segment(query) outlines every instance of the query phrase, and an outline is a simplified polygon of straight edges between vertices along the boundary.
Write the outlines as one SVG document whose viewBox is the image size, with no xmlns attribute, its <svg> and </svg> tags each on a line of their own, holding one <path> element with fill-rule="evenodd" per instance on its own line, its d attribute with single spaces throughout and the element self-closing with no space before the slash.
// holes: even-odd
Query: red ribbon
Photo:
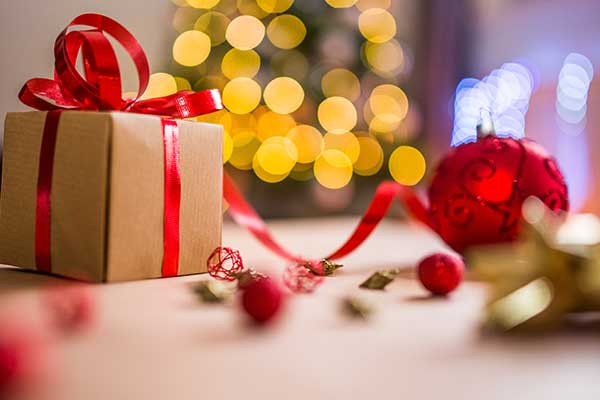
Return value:
<svg viewBox="0 0 600 400">
<path fill-rule="evenodd" d="M 223 109 L 218 90 L 208 90 L 199 92 L 181 91 L 171 95 L 152 99 L 140 100 L 148 85 L 150 73 L 147 59 L 141 45 L 129 31 L 114 20 L 100 14 L 84 14 L 77 17 L 59 34 L 54 44 L 55 66 L 54 79 L 35 78 L 26 82 L 19 94 L 19 99 L 28 106 L 43 111 L 50 111 L 47 115 L 41 144 L 37 190 L 35 248 L 37 268 L 42 271 L 51 272 L 51 192 L 54 151 L 61 110 L 88 110 L 99 111 L 110 110 L 157 115 L 174 118 L 189 118 Z M 162 272 L 164 276 L 177 275 L 179 251 L 179 216 L 181 188 L 179 134 L 177 122 L 164 118 L 162 124 L 165 163 L 164 228 L 164 251 Z M 139 86 L 136 98 L 123 100 L 119 65 L 114 50 L 106 34 L 111 36 L 122 45 L 134 62 L 138 75 Z M 83 77 L 77 70 L 76 60 L 81 51 L 84 73 Z M 69 31 L 74 25 L 85 25 L 93 29 Z"/>
<path fill-rule="evenodd" d="M 324 258 L 331 260 L 339 259 L 349 254 L 361 245 L 370 235 L 381 221 L 387 212 L 394 199 L 398 199 L 411 213 L 413 217 L 431 227 L 427 210 L 411 188 L 399 184 L 391 181 L 385 181 L 378 186 L 369 206 L 354 231 L 342 246 Z M 306 258 L 292 254 L 276 241 L 268 229 L 264 221 L 255 210 L 245 199 L 233 181 L 228 175 L 224 174 L 223 190 L 225 199 L 229 205 L 228 211 L 231 217 L 240 225 L 250 231 L 257 240 L 274 253 L 285 259 L 296 262 L 305 262 Z"/>
</svg>

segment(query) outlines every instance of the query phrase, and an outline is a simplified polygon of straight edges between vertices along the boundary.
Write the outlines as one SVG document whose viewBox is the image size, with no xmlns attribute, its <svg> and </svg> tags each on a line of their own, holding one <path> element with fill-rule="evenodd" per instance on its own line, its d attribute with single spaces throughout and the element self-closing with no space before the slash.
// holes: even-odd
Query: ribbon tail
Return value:
<svg viewBox="0 0 600 400">
<path fill-rule="evenodd" d="M 369 206 L 351 235 L 342 246 L 325 258 L 329 260 L 339 259 L 349 254 L 361 245 L 372 233 L 387 213 L 394 199 L 398 199 L 411 213 L 415 218 L 426 225 L 431 227 L 427 210 L 418 198 L 415 192 L 410 188 L 390 181 L 382 183 L 378 186 Z M 255 210 L 245 199 L 229 175 L 225 172 L 223 181 L 224 198 L 229 204 L 228 214 L 240 225 L 245 228 L 260 242 L 271 251 L 285 259 L 292 261 L 302 261 L 306 258 L 294 256 L 276 241 L 268 229 L 264 221 Z"/>
</svg>

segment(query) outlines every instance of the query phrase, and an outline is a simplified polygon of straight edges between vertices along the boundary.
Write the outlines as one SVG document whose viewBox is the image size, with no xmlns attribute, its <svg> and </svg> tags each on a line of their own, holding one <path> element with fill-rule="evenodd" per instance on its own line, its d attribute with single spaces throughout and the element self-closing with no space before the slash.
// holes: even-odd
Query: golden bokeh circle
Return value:
<svg viewBox="0 0 600 400">
<path fill-rule="evenodd" d="M 261 144 L 261 143 L 256 137 L 254 132 L 249 130 L 238 132 L 233 138 L 233 151 L 228 162 L 236 168 L 242 170 L 248 170 L 252 169 L 252 163 L 254 156 Z"/>
<path fill-rule="evenodd" d="M 396 22 L 392 14 L 387 11 L 387 10 L 379 8 L 371 8 L 362 12 L 359 17 L 359 29 L 362 35 L 368 40 L 375 43 L 383 43 L 393 38 L 396 34 Z"/>
<path fill-rule="evenodd" d="M 227 108 L 230 111 L 237 114 L 244 114 L 249 113 L 257 107 L 260 102 L 261 96 L 261 89 L 258 83 L 252 79 L 244 77 L 241 77 L 230 80 L 224 87 L 222 97 L 223 103 Z"/>
<path fill-rule="evenodd" d="M 334 68 L 323 75 L 321 82 L 321 87 L 324 95 L 327 97 L 339 96 L 344 97 L 352 101 L 356 101 L 361 94 L 360 82 L 356 75 L 349 70 L 344 68 Z"/>
<path fill-rule="evenodd" d="M 313 162 L 319 155 L 322 151 L 323 147 L 323 138 L 320 132 L 315 127 L 308 125 L 298 125 L 293 128 L 287 133 L 287 137 L 294 142 L 298 151 L 298 157 L 297 161 L 304 164 Z"/>
<path fill-rule="evenodd" d="M 348 99 L 338 96 L 334 96 L 324 100 L 318 105 L 317 115 L 319 122 L 326 131 L 337 134 L 341 134 L 350 131 L 356 126 L 357 120 L 357 113 L 355 107 Z"/>
<path fill-rule="evenodd" d="M 356 6 L 360 11 L 364 11 L 369 9 L 374 8 L 388 9 L 391 5 L 391 0 L 359 0 L 356 4 Z"/>
<path fill-rule="evenodd" d="M 275 136 L 277 137 L 271 137 L 263 142 L 256 153 L 256 157 L 260 167 L 270 174 L 276 175 L 280 175 L 289 173 L 296 163 L 298 159 L 298 152 L 293 141 L 286 137 Z"/>
<path fill-rule="evenodd" d="M 424 176 L 426 169 L 426 162 L 424 157 L 418 149 L 410 146 L 400 146 L 392 152 L 388 162 L 389 170 L 394 180 L 403 185 L 412 186 L 417 184 Z"/>
<path fill-rule="evenodd" d="M 297 47 L 304 39 L 307 32 L 304 23 L 296 16 L 288 14 L 284 14 L 273 18 L 267 27 L 266 34 L 273 45 L 282 49 L 291 49 Z"/>
<path fill-rule="evenodd" d="M 315 161 L 313 169 L 315 177 L 320 184 L 325 187 L 331 189 L 338 189 L 347 185 L 351 181 L 353 170 L 352 163 L 348 156 L 339 150 L 334 149 L 330 149 L 322 152 L 320 156 Z"/>
<path fill-rule="evenodd" d="M 175 40 L 172 51 L 174 60 L 184 66 L 191 67 L 196 66 L 205 61 L 209 54 L 211 49 L 211 41 L 208 35 L 202 32 L 195 30 L 192 30 L 181 33 Z"/>
<path fill-rule="evenodd" d="M 264 38 L 265 32 L 265 28 L 261 21 L 255 17 L 248 15 L 241 15 L 232 20 L 229 24 L 226 31 L 226 39 L 232 47 L 242 50 L 249 50 L 258 46 Z"/>
<path fill-rule="evenodd" d="M 368 176 L 376 174 L 382 166 L 384 157 L 383 150 L 377 140 L 369 136 L 360 136 L 358 140 L 360 147 L 360 153 L 358 158 L 354 165 L 354 172 L 359 175 L 364 176 Z"/>
<path fill-rule="evenodd" d="M 325 0 L 327 4 L 334 8 L 348 8 L 352 6 L 357 3 L 358 0 Z"/>
<path fill-rule="evenodd" d="M 385 77 L 392 76 L 401 69 L 404 61 L 404 56 L 402 48 L 398 41 L 393 39 L 383 43 L 378 43 L 366 42 L 364 46 L 364 55 L 369 67 L 375 72 Z"/>
<path fill-rule="evenodd" d="M 187 79 L 182 77 L 176 76 L 174 78 L 176 82 L 177 89 L 178 91 L 183 90 L 192 90 L 192 87 L 190 83 Z"/>
<path fill-rule="evenodd" d="M 324 146 L 324 150 L 334 149 L 342 151 L 343 153 L 347 155 L 353 164 L 358 160 L 360 153 L 360 144 L 358 140 L 354 134 L 350 132 L 347 132 L 343 134 L 338 134 L 326 133 L 323 138 Z"/>
<path fill-rule="evenodd" d="M 269 183 L 277 183 L 282 181 L 289 175 L 291 171 L 282 174 L 276 175 L 277 174 L 272 174 L 267 171 L 261 166 L 259 161 L 257 155 L 255 155 L 252 162 L 252 168 L 256 176 L 263 181 Z"/>
<path fill-rule="evenodd" d="M 194 25 L 194 29 L 203 32 L 210 37 L 212 47 L 222 44 L 225 40 L 225 33 L 230 20 L 225 14 L 215 11 L 209 11 L 198 18 Z"/>
<path fill-rule="evenodd" d="M 241 50 L 234 48 L 228 51 L 223 57 L 221 64 L 221 68 L 223 75 L 230 79 L 233 79 L 239 77 L 245 77 L 252 78 L 257 74 L 260 68 L 261 60 L 259 55 L 253 50 Z"/>
<path fill-rule="evenodd" d="M 281 114 L 271 111 L 267 107 L 267 111 L 262 113 L 257 119 L 257 135 L 260 141 L 264 141 L 273 136 L 286 136 L 290 130 L 296 126 L 296 123 L 293 117 L 288 114 Z"/>
<path fill-rule="evenodd" d="M 256 0 L 256 2 L 260 8 L 269 13 L 280 13 L 284 12 L 290 8 L 295 0 Z M 305 1 L 307 0 L 300 0 Z"/>
<path fill-rule="evenodd" d="M 225 132 L 224 131 L 223 139 L 224 137 L 223 150 L 223 163 L 226 163 L 230 158 L 232 154 L 233 150 L 233 141 L 229 133 Z"/>
<path fill-rule="evenodd" d="M 266 105 L 273 111 L 283 114 L 291 113 L 297 110 L 304 100 L 304 91 L 301 85 L 294 79 L 287 77 L 278 77 L 269 82 L 265 88 L 264 93 L 264 100 Z"/>
<path fill-rule="evenodd" d="M 170 74 L 160 72 L 162 73 L 157 73 L 151 74 L 149 80 L 148 85 L 144 93 L 142 94 L 141 99 L 145 99 L 161 97 L 166 96 L 173 94 L 177 92 L 177 82 L 175 78 Z"/>
<path fill-rule="evenodd" d="M 187 4 L 192 7 L 194 8 L 205 9 L 209 9 L 214 7 L 218 4 L 220 0 L 186 0 Z"/>
<path fill-rule="evenodd" d="M 236 4 L 240 14 L 245 15 L 250 15 L 255 17 L 261 19 L 270 14 L 264 10 L 257 4 L 256 0 L 236 0 Z"/>
</svg>

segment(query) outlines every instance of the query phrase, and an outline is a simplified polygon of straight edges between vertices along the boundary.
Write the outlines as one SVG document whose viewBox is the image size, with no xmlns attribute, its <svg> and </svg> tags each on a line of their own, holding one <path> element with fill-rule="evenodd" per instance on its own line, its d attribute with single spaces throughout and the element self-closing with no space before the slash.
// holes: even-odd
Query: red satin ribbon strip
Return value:
<svg viewBox="0 0 600 400">
<path fill-rule="evenodd" d="M 164 251 L 162 273 L 164 277 L 176 276 L 178 273 L 178 269 L 180 238 L 180 204 L 181 192 L 180 159 L 179 132 L 177 122 L 171 119 L 162 119 L 162 125 L 164 148 L 164 241 Z"/>
<path fill-rule="evenodd" d="M 37 269 L 47 272 L 51 271 L 51 190 L 54 152 L 60 110 L 110 110 L 149 114 L 173 118 L 189 118 L 223 109 L 219 92 L 215 90 L 207 90 L 199 92 L 183 91 L 164 97 L 140 100 L 148 85 L 150 73 L 147 59 L 140 44 L 128 30 L 114 20 L 100 14 L 84 14 L 75 18 L 58 36 L 54 46 L 55 64 L 54 79 L 33 78 L 26 82 L 19 94 L 19 100 L 35 109 L 48 111 L 42 140 L 37 191 L 35 247 Z M 179 216 L 181 192 L 179 143 L 177 122 L 164 118 L 162 122 L 165 160 L 164 249 L 164 257 L 162 270 L 164 277 L 178 274 L 179 242 Z M 132 59 L 137 70 L 139 83 L 137 95 L 132 99 L 122 99 L 121 77 L 117 58 L 113 47 L 106 34 L 112 36 L 125 50 Z M 84 77 L 77 71 L 76 62 L 80 51 L 83 63 Z M 84 25 L 92 29 L 70 31 L 71 27 Z"/>
<path fill-rule="evenodd" d="M 51 195 L 53 168 L 53 163 L 57 134 L 57 130 L 61 112 L 59 111 L 51 111 L 47 113 L 41 142 L 38 169 L 37 198 L 36 203 L 36 219 L 35 244 L 36 266 L 38 270 L 45 272 L 51 272 L 51 255 L 50 251 L 51 245 Z"/>
<path fill-rule="evenodd" d="M 342 246 L 325 258 L 329 260 L 334 260 L 344 257 L 356 249 L 366 240 L 381 221 L 387 212 L 393 200 L 398 199 L 409 211 L 414 218 L 429 226 L 430 224 L 427 211 L 412 189 L 394 182 L 387 181 L 381 183 L 377 188 L 368 208 L 352 234 Z M 274 253 L 285 259 L 292 261 L 304 261 L 306 258 L 292 254 L 276 241 L 268 229 L 264 221 L 246 200 L 229 175 L 225 172 L 223 184 L 224 196 L 229 205 L 228 211 L 231 217 L 240 225 L 250 231 L 257 240 Z"/>
</svg>

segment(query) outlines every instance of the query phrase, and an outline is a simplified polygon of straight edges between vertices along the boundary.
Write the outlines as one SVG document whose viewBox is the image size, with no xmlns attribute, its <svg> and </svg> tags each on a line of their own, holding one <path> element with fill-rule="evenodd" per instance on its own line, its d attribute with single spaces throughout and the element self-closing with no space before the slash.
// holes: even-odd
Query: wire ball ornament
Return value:
<svg viewBox="0 0 600 400">
<path fill-rule="evenodd" d="M 207 259 L 207 269 L 210 276 L 219 280 L 232 281 L 236 280 L 236 274 L 241 272 L 244 268 L 240 252 L 229 247 L 217 247 Z"/>
<path fill-rule="evenodd" d="M 294 263 L 286 267 L 283 276 L 283 281 L 287 288 L 294 293 L 310 293 L 314 291 L 318 285 L 322 283 L 323 279 L 323 276 L 315 274 L 311 269 L 312 265 L 311 263 Z"/>
</svg>

